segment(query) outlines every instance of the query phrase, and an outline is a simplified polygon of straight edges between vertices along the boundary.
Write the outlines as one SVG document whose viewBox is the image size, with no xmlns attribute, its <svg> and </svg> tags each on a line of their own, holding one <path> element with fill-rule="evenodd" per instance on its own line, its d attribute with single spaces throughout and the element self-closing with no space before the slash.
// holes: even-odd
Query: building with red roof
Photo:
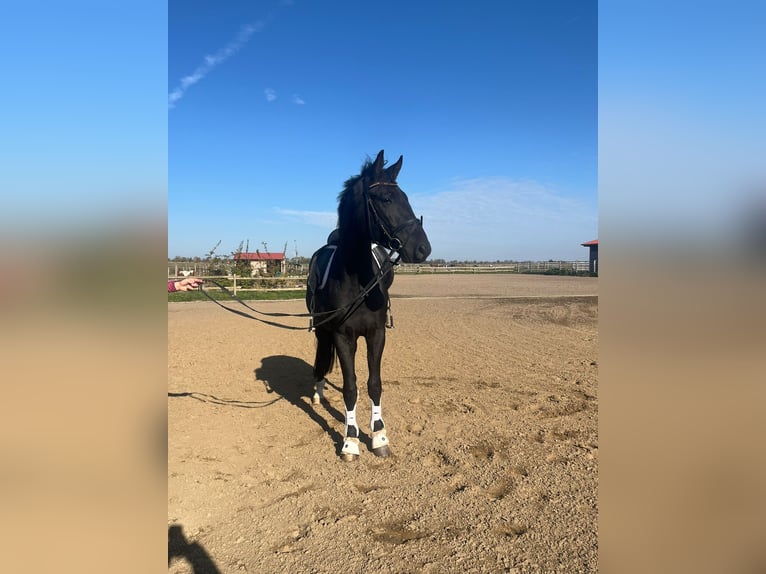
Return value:
<svg viewBox="0 0 766 574">
<path fill-rule="evenodd" d="M 596 239 L 581 244 L 581 245 L 589 248 L 589 272 L 593 274 L 598 274 L 598 239 Z"/>
</svg>

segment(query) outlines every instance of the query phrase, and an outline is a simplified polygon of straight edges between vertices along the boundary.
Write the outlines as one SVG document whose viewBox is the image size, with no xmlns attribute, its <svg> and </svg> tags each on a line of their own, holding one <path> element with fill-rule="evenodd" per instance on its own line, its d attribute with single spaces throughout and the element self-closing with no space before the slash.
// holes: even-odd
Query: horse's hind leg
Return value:
<svg viewBox="0 0 766 574">
<path fill-rule="evenodd" d="M 325 375 L 332 370 L 336 352 L 332 333 L 324 330 L 315 331 L 317 344 L 314 368 L 315 391 L 312 400 L 312 404 L 319 404 L 323 398 L 324 394 L 324 388 L 326 380 Z"/>
<path fill-rule="evenodd" d="M 336 334 L 335 341 L 336 349 L 340 363 L 343 377 L 343 394 L 346 411 L 344 440 L 341 452 L 342 460 L 349 462 L 359 458 L 359 430 L 356 420 L 357 389 L 354 360 L 357 346 L 356 338 L 352 336 L 347 336 Z"/>
<path fill-rule="evenodd" d="M 381 328 L 367 338 L 367 348 L 369 373 L 368 392 L 371 402 L 371 416 L 370 425 L 372 440 L 372 450 L 375 455 L 381 457 L 388 457 L 391 452 L 386 430 L 382 417 L 381 400 L 382 395 L 381 368 L 381 362 L 383 350 L 385 343 L 385 329 Z"/>
</svg>

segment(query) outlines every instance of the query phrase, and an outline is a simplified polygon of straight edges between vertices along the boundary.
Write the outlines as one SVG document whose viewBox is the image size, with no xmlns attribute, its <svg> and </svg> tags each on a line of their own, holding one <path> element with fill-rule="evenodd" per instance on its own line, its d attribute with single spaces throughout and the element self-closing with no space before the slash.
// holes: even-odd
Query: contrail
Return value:
<svg viewBox="0 0 766 574">
<path fill-rule="evenodd" d="M 169 109 L 172 109 L 175 105 L 184 95 L 187 89 L 201 80 L 205 77 L 216 67 L 238 52 L 247 42 L 254 32 L 261 30 L 264 24 L 260 21 L 254 24 L 247 24 L 241 28 L 236 38 L 219 50 L 213 55 L 205 55 L 202 63 L 196 68 L 192 74 L 185 76 L 180 80 L 180 84 L 168 94 L 168 103 Z"/>
</svg>

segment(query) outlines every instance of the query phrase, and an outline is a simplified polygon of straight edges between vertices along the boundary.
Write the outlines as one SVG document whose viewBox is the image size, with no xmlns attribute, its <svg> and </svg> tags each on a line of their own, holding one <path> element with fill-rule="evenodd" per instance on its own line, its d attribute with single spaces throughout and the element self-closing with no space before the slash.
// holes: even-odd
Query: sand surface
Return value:
<svg viewBox="0 0 766 574">
<path fill-rule="evenodd" d="M 598 365 L 597 279 L 530 275 L 398 275 L 391 290 L 396 329 L 389 330 L 383 360 L 383 414 L 394 454 L 385 460 L 373 456 L 369 446 L 370 405 L 366 395 L 365 344 L 360 340 L 356 373 L 362 385 L 357 413 L 362 433 L 362 455 L 356 463 L 343 463 L 338 456 L 344 426 L 340 368 L 329 374 L 325 404 L 311 405 L 314 337 L 309 331 L 280 329 L 230 313 L 211 302 L 168 303 L 168 519 L 170 572 L 333 573 L 597 572 Z M 303 302 L 253 302 L 254 307 L 271 312 L 305 313 Z M 287 319 L 290 325 L 307 326 L 306 319 Z"/>
</svg>

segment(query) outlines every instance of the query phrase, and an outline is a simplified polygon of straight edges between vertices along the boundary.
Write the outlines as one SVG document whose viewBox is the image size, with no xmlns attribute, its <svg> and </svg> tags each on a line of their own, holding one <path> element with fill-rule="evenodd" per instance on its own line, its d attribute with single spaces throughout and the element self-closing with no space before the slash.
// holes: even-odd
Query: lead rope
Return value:
<svg viewBox="0 0 766 574">
<path fill-rule="evenodd" d="M 398 264 L 400 254 L 396 253 L 396 258 L 391 258 L 395 252 L 392 248 L 386 256 L 391 265 L 388 269 L 384 269 L 385 265 L 381 265 L 380 269 L 355 299 L 343 307 L 333 310 L 316 313 L 312 308 L 310 313 L 269 313 L 258 310 L 250 306 L 217 281 L 208 279 L 207 282 L 212 283 L 227 294 L 232 299 L 256 314 L 272 317 L 309 317 L 309 332 L 322 325 L 332 320 L 341 313 L 346 312 L 341 320 L 341 324 L 347 320 L 359 307 L 369 293 L 376 287 L 386 274 L 393 271 L 393 267 Z M 198 288 L 204 296 L 227 311 L 273 326 L 293 330 L 304 330 L 306 327 L 296 327 L 258 318 L 247 313 L 233 309 L 224 305 L 215 299 L 200 286 Z M 390 313 L 390 297 L 388 297 L 387 308 L 389 315 L 389 321 L 388 328 L 393 328 L 393 319 Z M 324 317 L 317 323 L 313 322 L 315 317 Z"/>
</svg>

